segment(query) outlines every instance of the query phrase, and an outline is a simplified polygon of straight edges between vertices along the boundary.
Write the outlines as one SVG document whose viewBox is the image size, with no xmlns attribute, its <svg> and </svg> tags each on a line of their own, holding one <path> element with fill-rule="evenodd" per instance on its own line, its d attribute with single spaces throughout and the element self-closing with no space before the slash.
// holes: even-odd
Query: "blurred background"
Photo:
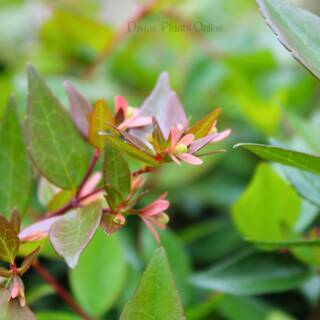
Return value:
<svg viewBox="0 0 320 320">
<path fill-rule="evenodd" d="M 316 279 L 307 283 L 309 287 L 255 296 L 241 296 L 217 290 L 205 291 L 194 289 L 187 280 L 193 273 L 219 264 L 248 247 L 231 217 L 231 209 L 250 181 L 259 160 L 244 150 L 233 150 L 232 146 L 239 142 L 253 142 L 268 143 L 271 137 L 308 150 L 307 144 L 299 138 L 298 128 L 304 127 L 319 133 L 319 117 L 315 116 L 319 101 L 319 82 L 294 60 L 278 41 L 263 19 L 254 0 L 187 0 L 183 1 L 95 0 L 0 0 L 0 117 L 10 94 L 17 96 L 20 114 L 24 115 L 27 89 L 25 67 L 31 61 L 43 75 L 51 89 L 67 107 L 67 98 L 63 85 L 63 80 L 70 80 L 91 102 L 103 96 L 112 105 L 114 95 L 124 95 L 132 106 L 139 106 L 152 90 L 161 71 L 168 70 L 172 86 L 179 96 L 191 121 L 196 121 L 217 106 L 224 109 L 218 129 L 232 128 L 233 134 L 221 145 L 229 151 L 223 155 L 207 157 L 203 166 L 198 167 L 167 165 L 148 182 L 148 199 L 153 199 L 165 190 L 169 192 L 171 222 L 168 230 L 162 233 L 162 241 L 167 251 L 176 282 L 189 319 L 259 320 L 306 319 L 316 303 L 320 286 Z M 109 260 L 121 253 L 126 271 L 122 272 L 115 290 L 112 278 L 105 281 L 111 292 L 104 307 L 95 312 L 98 319 L 117 319 L 123 305 L 131 295 L 145 266 L 157 244 L 141 225 L 133 218 L 126 230 L 121 230 L 107 246 Z M 27 299 L 32 309 L 39 313 L 39 319 L 79 319 L 62 313 L 71 311 L 37 275 L 31 272 L 26 279 Z M 81 270 L 69 275 L 63 262 L 49 253 L 44 262 L 52 273 L 75 294 L 78 301 L 85 301 L 73 280 L 79 276 L 88 277 L 90 266 L 83 266 Z M 318 0 L 292 1 L 315 13 L 320 14 L 320 4 Z M 99 241 L 95 240 L 96 253 L 91 256 L 99 260 Z M 91 279 L 92 292 L 96 292 L 95 281 Z M 60 317 L 48 310 L 61 311 Z M 314 218 L 318 210 L 310 207 Z M 38 205 L 34 205 L 33 211 L 40 210 Z M 118 267 L 105 265 L 105 269 Z"/>
</svg>

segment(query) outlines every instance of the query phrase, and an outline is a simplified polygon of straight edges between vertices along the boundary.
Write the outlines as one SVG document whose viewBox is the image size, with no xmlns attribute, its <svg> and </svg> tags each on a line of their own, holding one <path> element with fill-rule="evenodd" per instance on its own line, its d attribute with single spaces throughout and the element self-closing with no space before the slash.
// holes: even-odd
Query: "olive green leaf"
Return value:
<svg viewBox="0 0 320 320">
<path fill-rule="evenodd" d="M 14 99 L 10 98 L 3 118 L 0 133 L 0 211 L 7 217 L 9 217 L 11 210 L 16 206 L 22 214 L 24 212 L 28 204 L 32 182 L 32 176 L 31 167 L 24 141 L 23 132 L 16 109 L 16 104 Z"/>
<path fill-rule="evenodd" d="M 0 259 L 7 262 L 12 263 L 13 263 L 16 256 L 18 252 L 20 246 L 20 242 L 18 236 L 13 227 L 1 214 L 0 216 Z"/>
<path fill-rule="evenodd" d="M 79 185 L 87 167 L 88 161 L 87 146 L 59 101 L 51 92 L 43 80 L 33 67 L 29 65 L 28 70 L 28 79 L 29 89 L 26 126 L 28 145 L 32 159 L 37 167 L 44 176 L 53 183 L 62 188 L 67 189 L 72 189 Z"/>
</svg>

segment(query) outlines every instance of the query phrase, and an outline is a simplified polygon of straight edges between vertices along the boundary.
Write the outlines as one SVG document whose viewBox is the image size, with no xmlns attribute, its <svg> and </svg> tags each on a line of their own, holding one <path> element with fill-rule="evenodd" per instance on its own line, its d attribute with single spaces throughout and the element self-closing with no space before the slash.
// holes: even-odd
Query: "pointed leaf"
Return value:
<svg viewBox="0 0 320 320">
<path fill-rule="evenodd" d="M 76 299 L 88 314 L 97 319 L 103 319 L 102 315 L 111 308 L 113 307 L 126 283 L 126 262 L 124 256 L 124 252 L 118 234 L 114 234 L 108 238 L 100 227 L 89 245 L 83 253 L 76 268 L 69 271 L 71 288 Z"/>
<path fill-rule="evenodd" d="M 280 163 L 289 166 L 295 167 L 299 169 L 305 170 L 320 175 L 320 157 L 314 155 L 278 147 L 267 145 L 247 143 L 242 143 L 234 146 L 234 148 L 242 147 L 252 152 L 262 158 L 268 160 Z"/>
<path fill-rule="evenodd" d="M 122 202 L 129 195 L 131 187 L 131 175 L 127 161 L 124 158 L 121 152 L 111 146 L 107 145 L 105 149 L 105 155 L 103 168 L 104 174 L 104 182 L 105 188 L 108 194 L 112 199 L 115 205 L 116 206 Z M 112 192 L 115 190 L 117 192 Z M 108 187 L 111 186 L 111 188 Z"/>
<path fill-rule="evenodd" d="M 155 87 L 152 92 L 140 108 L 139 115 L 145 117 L 147 116 L 156 118 L 163 133 L 166 139 L 168 138 L 171 128 L 178 125 L 186 127 L 188 122 L 182 105 L 176 94 L 171 88 L 169 79 L 169 75 L 164 71 L 159 77 Z M 152 124 L 143 128 L 130 130 L 133 135 L 145 142 L 147 135 L 152 133 Z"/>
<path fill-rule="evenodd" d="M 209 134 L 214 124 L 217 120 L 221 112 L 220 108 L 214 110 L 193 125 L 187 132 L 193 134 L 195 137 L 195 139 L 199 139 Z"/>
<path fill-rule="evenodd" d="M 78 92 L 70 82 L 65 81 L 64 85 L 67 92 L 71 111 L 72 118 L 81 134 L 86 138 L 88 137 L 89 129 L 89 116 L 92 111 L 92 107 L 90 103 L 82 94 Z"/>
<path fill-rule="evenodd" d="M 0 259 L 7 262 L 12 263 L 14 260 L 18 252 L 20 244 L 19 238 L 18 238 L 17 234 L 13 228 L 13 227 L 1 214 L 0 217 Z"/>
<path fill-rule="evenodd" d="M 281 43 L 291 52 L 295 59 L 296 59 L 307 68 L 316 76 L 320 79 L 320 35 L 318 31 L 320 28 L 320 18 L 317 16 L 305 10 L 299 8 L 283 0 L 257 0 L 262 14 L 265 18 L 267 23 L 276 35 Z"/>
<path fill-rule="evenodd" d="M 24 213 L 29 201 L 32 182 L 32 176 L 31 167 L 25 145 L 22 128 L 19 119 L 16 108 L 16 104 L 14 99 L 10 98 L 3 118 L 0 133 L 0 206 L 0 211 L 8 218 L 13 207 L 17 207 L 21 213 Z"/>
<path fill-rule="evenodd" d="M 102 131 L 109 129 L 110 123 L 113 123 L 113 115 L 107 105 L 105 100 L 101 99 L 96 102 L 92 113 L 90 117 L 89 128 L 89 140 L 92 145 L 97 148 L 101 150 L 104 146 L 106 142 L 104 136 L 98 134 Z"/>
<path fill-rule="evenodd" d="M 232 208 L 232 215 L 236 226 L 244 237 L 250 240 L 259 241 L 277 241 L 290 240 L 301 209 L 301 201 L 295 191 L 283 178 L 276 174 L 268 164 L 264 163 L 257 168 L 254 176 L 248 187 L 234 204 Z"/>
<path fill-rule="evenodd" d="M 287 255 L 279 254 L 274 254 L 255 252 L 251 250 L 247 250 L 226 261 L 216 265 L 207 271 L 198 274 L 192 277 L 192 283 L 197 287 L 212 291 L 213 290 L 225 293 L 229 293 L 239 295 L 250 295 L 284 291 L 298 287 L 311 276 L 311 271 L 304 265 Z"/>
<path fill-rule="evenodd" d="M 100 223 L 102 212 L 100 203 L 97 202 L 76 211 L 72 211 L 53 224 L 50 230 L 49 235 L 50 240 L 58 254 L 63 257 L 71 269 L 75 267 L 82 252 L 88 244 L 94 235 Z"/>
<path fill-rule="evenodd" d="M 28 271 L 31 266 L 33 262 L 37 257 L 40 251 L 40 247 L 39 247 L 33 251 L 27 256 L 25 257 L 21 266 L 18 271 L 19 275 L 22 276 Z"/>
<path fill-rule="evenodd" d="M 176 289 L 166 254 L 163 248 L 158 248 L 155 252 L 146 270 L 143 275 L 139 285 L 136 291 L 130 300 L 126 305 L 120 317 L 120 320 L 133 320 L 150 319 L 173 320 L 180 320 L 185 319 L 180 298 Z"/>
<path fill-rule="evenodd" d="M 32 158 L 37 167 L 46 178 L 58 186 L 65 189 L 72 189 L 79 185 L 87 167 L 88 163 L 88 157 L 86 144 L 74 126 L 69 116 L 63 108 L 59 101 L 53 95 L 42 79 L 31 65 L 28 69 L 28 78 L 29 88 L 26 129 L 29 147 Z"/>
<path fill-rule="evenodd" d="M 114 148 L 126 153 L 132 158 L 149 165 L 154 167 L 158 166 L 158 162 L 156 161 L 152 155 L 140 149 L 122 136 L 114 136 L 114 135 L 110 133 L 105 133 L 104 136 L 107 143 L 108 144 L 109 144 Z"/>
<path fill-rule="evenodd" d="M 18 235 L 20 231 L 21 221 L 18 209 L 16 208 L 14 208 L 11 214 L 10 222 L 13 228 Z"/>
</svg>

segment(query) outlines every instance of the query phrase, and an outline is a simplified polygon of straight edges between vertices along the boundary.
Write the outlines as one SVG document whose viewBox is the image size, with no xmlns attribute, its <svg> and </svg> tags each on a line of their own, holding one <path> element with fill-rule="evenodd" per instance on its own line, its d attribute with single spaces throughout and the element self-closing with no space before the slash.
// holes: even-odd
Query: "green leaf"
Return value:
<svg viewBox="0 0 320 320">
<path fill-rule="evenodd" d="M 261 10 L 261 12 L 265 18 L 267 23 L 277 36 L 281 43 L 292 53 L 295 58 L 319 78 L 320 78 L 320 35 L 318 31 L 320 28 L 320 18 L 309 12 L 294 6 L 283 0 L 257 0 Z"/>
<path fill-rule="evenodd" d="M 29 201 L 32 182 L 32 174 L 31 167 L 25 145 L 22 128 L 19 119 L 16 108 L 16 104 L 14 99 L 10 98 L 3 118 L 0 133 L 0 206 L 0 211 L 8 218 L 12 209 L 16 206 L 22 214 L 24 213 Z"/>
<path fill-rule="evenodd" d="M 128 195 L 129 195 L 131 187 L 131 175 L 127 161 L 124 158 L 121 152 L 108 144 L 105 149 L 104 166 L 103 164 L 104 181 L 105 189 L 108 194 L 108 197 L 111 197 L 112 203 L 116 206 L 125 200 Z"/>
<path fill-rule="evenodd" d="M 7 262 L 12 263 L 13 263 L 16 256 L 19 250 L 20 242 L 16 232 L 15 231 L 12 225 L 1 215 L 0 216 L 0 259 Z"/>
<path fill-rule="evenodd" d="M 192 126 L 188 131 L 188 133 L 194 134 L 195 138 L 195 139 L 199 139 L 209 134 L 209 133 L 212 128 L 212 127 L 217 120 L 221 112 L 220 108 L 214 110 L 207 115 Z"/>
<path fill-rule="evenodd" d="M 258 252 L 254 252 L 250 249 L 243 252 L 234 257 L 215 266 L 207 271 L 194 275 L 191 280 L 194 286 L 212 291 L 215 290 L 226 293 L 241 295 L 248 295 L 270 293 L 285 291 L 299 286 L 310 277 L 311 271 L 304 265 L 298 262 L 289 256 L 281 254 L 271 254 Z"/>
<path fill-rule="evenodd" d="M 240 232 L 249 240 L 262 241 L 270 241 L 287 240 L 293 232 L 293 229 L 300 213 L 301 201 L 293 189 L 289 186 L 285 180 L 276 174 L 268 164 L 262 163 L 257 167 L 254 177 L 242 195 L 234 204 L 232 208 L 232 215 L 235 223 Z"/>
<path fill-rule="evenodd" d="M 99 132 L 103 131 L 108 129 L 110 123 L 113 123 L 113 115 L 107 105 L 104 99 L 99 99 L 96 103 L 90 117 L 89 126 L 89 137 L 88 135 L 89 140 L 92 145 L 100 150 L 104 148 L 106 142 L 104 136 L 99 135 Z"/>
<path fill-rule="evenodd" d="M 301 196 L 316 206 L 320 207 L 320 176 L 298 169 L 285 166 L 282 166 L 281 169 L 289 181 L 299 194 Z"/>
<path fill-rule="evenodd" d="M 41 249 L 39 246 L 38 248 L 33 251 L 28 255 L 25 257 L 22 263 L 20 268 L 18 270 L 19 275 L 22 276 L 27 272 L 38 255 Z"/>
<path fill-rule="evenodd" d="M 146 152 L 128 141 L 123 137 L 117 136 L 115 136 L 111 134 L 106 134 L 108 135 L 104 135 L 105 138 L 108 144 L 109 144 L 114 148 L 126 153 L 134 159 L 154 167 L 158 167 L 158 162 L 154 159 L 153 155 Z"/>
<path fill-rule="evenodd" d="M 88 157 L 86 144 L 73 124 L 69 116 L 63 108 L 59 101 L 53 95 L 43 80 L 32 66 L 28 66 L 28 73 L 29 92 L 28 99 L 26 129 L 29 148 L 32 158 L 37 167 L 44 176 L 53 183 L 62 188 L 67 189 L 74 189 L 81 181 L 88 164 Z"/>
<path fill-rule="evenodd" d="M 12 300 L 8 303 L 10 295 L 8 290 L 1 288 L 0 289 L 0 320 L 18 320 L 22 319 L 25 320 L 36 320 L 35 316 L 31 311 L 28 306 L 21 307 L 18 301 L 16 300 Z"/>
<path fill-rule="evenodd" d="M 320 239 L 313 240 L 313 239 L 303 239 L 301 240 L 280 241 L 248 241 L 251 242 L 251 243 L 263 248 L 279 249 L 299 247 L 319 247 L 320 245 Z"/>
<path fill-rule="evenodd" d="M 120 320 L 139 320 L 144 319 L 179 320 L 186 319 L 183 315 L 183 310 L 180 298 L 175 288 L 174 282 L 166 254 L 163 248 L 158 248 L 155 252 L 146 270 L 143 275 L 140 283 L 134 295 L 126 305 L 120 317 Z"/>
<path fill-rule="evenodd" d="M 93 239 L 85 250 L 80 258 L 77 266 L 74 270 L 70 270 L 70 280 L 72 291 L 76 299 L 88 314 L 98 318 L 113 306 L 120 294 L 125 284 L 126 274 L 126 265 L 123 250 L 121 246 L 118 234 L 114 234 L 110 237 L 106 237 L 102 229 L 99 229 Z"/>
<path fill-rule="evenodd" d="M 184 303 L 189 302 L 192 294 L 190 284 L 188 283 L 188 279 L 191 273 L 191 262 L 190 260 L 183 242 L 171 231 L 168 229 L 164 230 L 157 230 L 160 236 L 161 242 L 166 252 L 176 284 L 178 290 Z M 144 255 L 146 261 L 149 261 L 151 258 L 158 245 L 156 240 L 148 228 L 143 225 L 141 236 L 141 243 Z"/>
<path fill-rule="evenodd" d="M 268 160 L 280 163 L 289 166 L 308 171 L 320 175 L 320 157 L 314 155 L 287 149 L 268 145 L 257 144 L 247 143 L 241 143 L 234 146 L 234 148 L 242 147 L 252 152 L 262 158 Z"/>
<path fill-rule="evenodd" d="M 75 315 L 69 313 L 63 312 L 51 311 L 47 311 L 49 312 L 40 312 L 36 314 L 38 320 L 81 320 L 81 318 Z"/>
<path fill-rule="evenodd" d="M 76 211 L 72 211 L 64 216 L 53 224 L 50 230 L 49 236 L 50 240 L 58 254 L 64 258 L 70 268 L 74 268 L 76 265 L 82 252 L 88 244 L 94 235 L 100 223 L 102 214 L 101 204 L 98 201 Z"/>
</svg>

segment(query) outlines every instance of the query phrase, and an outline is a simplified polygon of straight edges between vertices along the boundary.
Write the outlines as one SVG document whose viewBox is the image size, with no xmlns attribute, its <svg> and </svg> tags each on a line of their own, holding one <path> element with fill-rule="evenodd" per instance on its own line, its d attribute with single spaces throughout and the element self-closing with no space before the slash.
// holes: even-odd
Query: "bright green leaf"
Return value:
<svg viewBox="0 0 320 320">
<path fill-rule="evenodd" d="M 271 29 L 273 30 L 282 44 L 292 53 L 295 58 L 319 78 L 320 78 L 320 35 L 318 31 L 320 28 L 320 18 L 313 14 L 302 9 L 298 8 L 283 0 L 257 0 L 262 13 Z"/>
<path fill-rule="evenodd" d="M 45 312 L 40 312 L 36 314 L 38 320 L 80 320 L 81 318 L 75 315 L 69 313 L 63 312 L 52 311 L 49 311 Z"/>
<path fill-rule="evenodd" d="M 82 252 L 88 244 L 94 235 L 100 223 L 102 214 L 101 205 L 99 202 L 91 204 L 76 211 L 72 211 L 64 216 L 53 224 L 50 230 L 49 236 L 50 240 L 58 254 L 64 258 L 70 268 L 74 268 L 76 265 Z"/>
<path fill-rule="evenodd" d="M 13 228 L 13 227 L 1 214 L 0 217 L 0 259 L 7 262 L 11 263 L 15 261 L 14 260 L 19 250 L 20 242 L 18 237 L 17 234 Z"/>
<path fill-rule="evenodd" d="M 119 296 L 125 284 L 126 272 L 126 266 L 123 252 L 118 234 L 114 234 L 110 237 L 106 237 L 102 229 L 99 229 L 87 248 L 85 250 L 80 258 L 77 266 L 74 270 L 70 270 L 70 279 L 72 291 L 77 300 L 87 313 L 95 317 L 99 317 L 112 307 L 116 300 Z"/>
<path fill-rule="evenodd" d="M 246 143 L 241 143 L 234 146 L 234 148 L 242 147 L 252 152 L 262 158 L 268 160 L 280 163 L 289 166 L 295 167 L 299 169 L 305 170 L 320 175 L 320 157 L 314 155 L 296 151 L 274 146 L 258 144 Z"/>
<path fill-rule="evenodd" d="M 194 286 L 212 291 L 216 290 L 220 292 L 242 295 L 262 294 L 264 293 L 285 291 L 300 286 L 311 274 L 310 270 L 304 265 L 298 262 L 289 256 L 281 254 L 273 254 L 258 252 L 254 252 L 251 250 L 247 250 L 228 260 L 216 265 L 208 271 L 199 273 L 192 277 L 192 282 Z"/>
<path fill-rule="evenodd" d="M 65 189 L 73 189 L 80 183 L 88 164 L 88 157 L 86 144 L 73 124 L 69 116 L 63 108 L 59 101 L 53 95 L 42 79 L 33 67 L 29 66 L 28 71 L 29 93 L 28 100 L 26 129 L 29 147 L 32 158 L 37 167 L 44 176 L 53 183 Z"/>
<path fill-rule="evenodd" d="M 8 218 L 12 210 L 15 206 L 19 209 L 20 213 L 24 212 L 27 206 L 30 197 L 30 193 L 32 182 L 32 175 L 31 166 L 28 157 L 23 136 L 23 132 L 16 109 L 16 104 L 14 99 L 10 97 L 2 122 L 0 133 L 0 211 Z"/>
<path fill-rule="evenodd" d="M 163 248 L 158 248 L 155 252 L 146 270 L 143 275 L 140 283 L 136 291 L 125 307 L 121 315 L 120 320 L 139 320 L 143 319 L 180 320 L 185 319 L 183 315 L 183 311 L 180 299 L 175 287 L 169 264 L 165 252 Z"/>
<path fill-rule="evenodd" d="M 179 292 L 183 301 L 186 302 L 190 301 L 190 298 L 192 294 L 190 284 L 188 283 L 188 279 L 191 273 L 191 263 L 184 244 L 173 232 L 168 229 L 164 230 L 157 230 L 160 236 L 161 242 L 166 251 L 173 275 Z M 149 229 L 143 226 L 141 236 L 141 243 L 146 261 L 150 260 L 155 250 L 158 246 L 157 241 L 151 233 Z"/>
<path fill-rule="evenodd" d="M 235 203 L 232 208 L 232 213 L 235 224 L 241 233 L 250 240 L 263 241 L 270 241 L 287 240 L 293 232 L 293 228 L 299 216 L 300 211 L 301 201 L 293 189 L 289 186 L 285 180 L 276 174 L 268 164 L 262 163 L 257 169 L 253 179 L 242 195 Z"/>
</svg>

